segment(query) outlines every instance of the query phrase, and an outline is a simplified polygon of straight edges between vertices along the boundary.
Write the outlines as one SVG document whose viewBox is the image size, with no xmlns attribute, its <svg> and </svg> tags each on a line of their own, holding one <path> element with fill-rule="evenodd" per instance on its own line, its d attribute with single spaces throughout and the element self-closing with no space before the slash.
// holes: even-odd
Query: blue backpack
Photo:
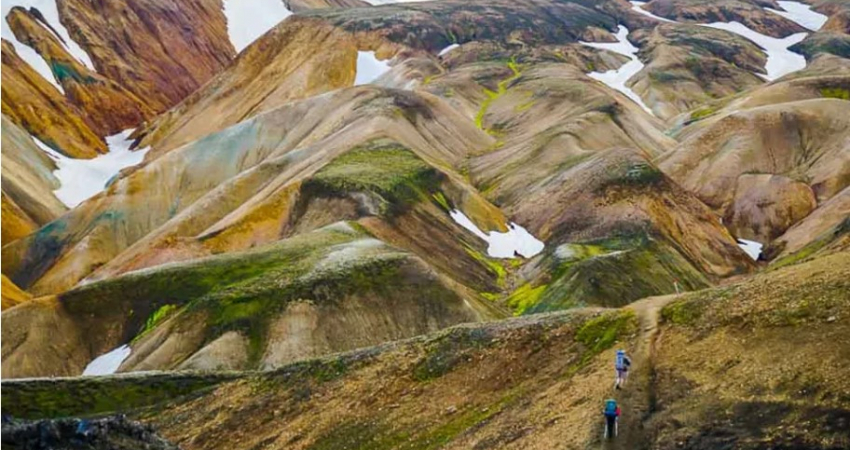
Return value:
<svg viewBox="0 0 850 450">
<path fill-rule="evenodd" d="M 617 404 L 616 400 L 612 399 L 608 399 L 607 401 L 606 399 L 604 414 L 610 417 L 614 417 L 618 414 L 616 414 L 617 408 Z"/>
<path fill-rule="evenodd" d="M 624 363 L 625 355 L 625 351 L 621 350 L 618 350 L 616 355 L 615 366 L 616 370 L 621 370 L 625 368 L 625 361 Z"/>
</svg>

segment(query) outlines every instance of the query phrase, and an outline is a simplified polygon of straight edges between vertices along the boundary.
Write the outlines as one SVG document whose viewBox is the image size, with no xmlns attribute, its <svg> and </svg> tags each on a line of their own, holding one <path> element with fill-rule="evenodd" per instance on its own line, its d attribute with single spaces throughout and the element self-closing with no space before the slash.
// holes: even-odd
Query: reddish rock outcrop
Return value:
<svg viewBox="0 0 850 450">
<path fill-rule="evenodd" d="M 119 84 L 146 102 L 155 112 L 162 112 L 182 100 L 229 64 L 235 52 L 227 34 L 226 22 L 220 0 L 113 0 L 109 1 L 57 0 L 57 6 L 62 22 L 73 39 L 86 49 L 98 73 Z"/>
<path fill-rule="evenodd" d="M 29 46 L 38 52 L 51 68 L 58 82 L 62 85 L 67 99 L 83 113 L 81 117 L 99 136 L 111 135 L 136 126 L 153 116 L 154 112 L 138 97 L 114 82 L 90 70 L 73 57 L 59 40 L 56 35 L 38 21 L 39 12 L 34 9 L 29 11 L 19 7 L 14 7 L 6 19 L 19 42 Z"/>
</svg>

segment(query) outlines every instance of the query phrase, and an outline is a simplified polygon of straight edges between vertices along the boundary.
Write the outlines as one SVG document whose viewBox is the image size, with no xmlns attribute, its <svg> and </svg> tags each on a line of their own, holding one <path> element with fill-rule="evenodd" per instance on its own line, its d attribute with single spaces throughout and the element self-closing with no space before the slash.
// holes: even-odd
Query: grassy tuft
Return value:
<svg viewBox="0 0 850 450">
<path fill-rule="evenodd" d="M 846 100 L 850 100 L 850 90 L 838 87 L 832 88 L 824 88 L 820 89 L 821 96 L 828 98 L 832 98 Z"/>
</svg>

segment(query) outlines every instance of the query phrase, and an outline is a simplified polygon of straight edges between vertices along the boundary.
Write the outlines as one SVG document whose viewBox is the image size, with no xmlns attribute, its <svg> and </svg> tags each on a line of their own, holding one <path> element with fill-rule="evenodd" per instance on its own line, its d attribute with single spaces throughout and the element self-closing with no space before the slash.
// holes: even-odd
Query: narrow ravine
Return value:
<svg viewBox="0 0 850 450">
<path fill-rule="evenodd" d="M 655 114 L 632 89 L 626 83 L 635 75 L 643 69 L 644 65 L 637 57 L 638 48 L 631 44 L 632 43 L 628 40 L 629 30 L 624 26 L 620 24 L 616 35 L 617 43 L 604 43 L 582 42 L 580 43 L 594 48 L 606 50 L 614 52 L 629 58 L 629 61 L 617 69 L 611 70 L 604 72 L 594 72 L 588 73 L 588 76 L 602 82 L 612 88 L 622 93 L 631 99 L 647 112 L 653 115 Z"/>
</svg>

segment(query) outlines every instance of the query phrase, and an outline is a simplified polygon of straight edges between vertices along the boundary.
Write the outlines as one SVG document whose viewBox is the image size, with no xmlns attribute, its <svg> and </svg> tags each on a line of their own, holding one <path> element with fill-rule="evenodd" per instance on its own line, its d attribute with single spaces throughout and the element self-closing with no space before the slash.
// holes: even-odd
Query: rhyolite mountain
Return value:
<svg viewBox="0 0 850 450">
<path fill-rule="evenodd" d="M 630 349 L 637 364 L 631 387 L 616 395 L 625 411 L 616 448 L 841 448 L 850 444 L 844 423 L 850 415 L 847 345 L 850 248 L 850 68 L 846 5 L 839 1 L 707 0 L 440 0 L 427 2 L 226 0 L 90 2 L 67 0 L 41 3 L 4 6 L 3 77 L 2 362 L 4 415 L 27 421 L 127 413 L 182 448 L 583 448 L 601 444 L 601 400 L 610 397 L 610 362 L 615 346 Z M 66 192 L 86 183 L 86 170 L 109 171 L 105 186 L 80 204 L 67 204 Z M 268 29 L 251 30 L 253 42 L 237 53 L 249 14 L 287 17 Z M 23 431 L 37 423 L 19 422 L 3 429 L 4 448 L 21 448 Z M 790 361 L 778 372 L 757 369 L 778 356 Z"/>
</svg>

